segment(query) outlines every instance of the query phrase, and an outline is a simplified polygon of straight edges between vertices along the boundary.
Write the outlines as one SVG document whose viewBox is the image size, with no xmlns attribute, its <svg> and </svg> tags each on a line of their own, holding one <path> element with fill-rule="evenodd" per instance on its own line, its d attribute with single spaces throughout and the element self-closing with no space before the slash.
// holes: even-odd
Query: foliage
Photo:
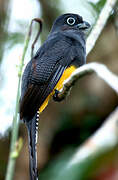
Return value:
<svg viewBox="0 0 118 180">
<path fill-rule="evenodd" d="M 89 2 L 94 9 L 97 13 L 99 15 L 100 12 L 104 6 L 106 2 L 106 0 L 99 0 L 97 3 Z"/>
</svg>

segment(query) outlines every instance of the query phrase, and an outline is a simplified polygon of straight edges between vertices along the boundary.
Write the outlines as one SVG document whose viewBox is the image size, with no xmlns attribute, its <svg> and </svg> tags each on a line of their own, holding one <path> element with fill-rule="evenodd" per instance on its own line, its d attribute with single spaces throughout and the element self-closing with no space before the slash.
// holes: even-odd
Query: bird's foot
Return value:
<svg viewBox="0 0 118 180">
<path fill-rule="evenodd" d="M 63 100 L 64 98 L 63 97 L 59 97 L 60 90 L 59 92 L 56 88 L 55 90 L 55 94 L 53 96 L 53 100 L 59 102 Z"/>
</svg>

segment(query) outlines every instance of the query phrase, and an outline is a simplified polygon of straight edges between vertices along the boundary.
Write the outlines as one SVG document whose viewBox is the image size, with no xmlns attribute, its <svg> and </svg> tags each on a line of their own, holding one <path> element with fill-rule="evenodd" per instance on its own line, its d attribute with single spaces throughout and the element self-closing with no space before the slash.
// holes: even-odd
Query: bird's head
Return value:
<svg viewBox="0 0 118 180">
<path fill-rule="evenodd" d="M 53 32 L 63 30 L 67 30 L 72 29 L 84 32 L 90 28 L 90 24 L 88 22 L 84 21 L 82 17 L 80 15 L 76 14 L 68 13 L 69 14 L 64 14 L 60 16 L 54 21 L 51 32 Z"/>
</svg>

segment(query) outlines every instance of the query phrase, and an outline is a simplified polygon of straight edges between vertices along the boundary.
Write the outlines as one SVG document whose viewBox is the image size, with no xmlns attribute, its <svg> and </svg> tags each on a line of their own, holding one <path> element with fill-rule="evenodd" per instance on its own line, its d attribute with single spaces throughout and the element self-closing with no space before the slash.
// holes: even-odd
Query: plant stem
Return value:
<svg viewBox="0 0 118 180">
<path fill-rule="evenodd" d="M 19 67 L 18 76 L 18 84 L 17 95 L 16 99 L 15 114 L 13 120 L 12 132 L 11 136 L 11 140 L 10 151 L 8 163 L 6 177 L 5 179 L 8 180 L 13 180 L 15 165 L 16 159 L 18 156 L 19 155 L 15 156 L 14 153 L 16 150 L 16 143 L 18 138 L 19 122 L 19 115 L 18 117 L 19 105 L 20 90 L 21 80 L 21 76 L 24 63 L 24 60 L 28 46 L 31 34 L 31 27 L 30 25 L 29 31 L 26 38 L 24 46 L 23 53 Z"/>
<path fill-rule="evenodd" d="M 6 176 L 5 180 L 13 180 L 15 166 L 16 158 L 18 157 L 19 153 L 17 149 L 16 144 L 18 139 L 19 123 L 19 118 L 18 114 L 19 110 L 19 102 L 20 94 L 21 78 L 22 72 L 24 64 L 24 59 L 26 54 L 30 39 L 32 31 L 32 25 L 33 21 L 38 22 L 40 26 L 39 29 L 38 33 L 34 42 L 32 46 L 33 47 L 32 50 L 32 54 L 33 52 L 34 46 L 42 30 L 42 23 L 41 19 L 37 18 L 36 18 L 32 20 L 30 24 L 29 30 L 27 35 L 26 38 L 25 42 L 22 56 L 21 61 L 19 66 L 18 77 L 18 82 L 17 95 L 16 99 L 15 114 L 13 120 L 13 124 L 12 128 L 13 127 L 11 136 L 11 140 L 10 151 L 8 163 Z"/>
</svg>

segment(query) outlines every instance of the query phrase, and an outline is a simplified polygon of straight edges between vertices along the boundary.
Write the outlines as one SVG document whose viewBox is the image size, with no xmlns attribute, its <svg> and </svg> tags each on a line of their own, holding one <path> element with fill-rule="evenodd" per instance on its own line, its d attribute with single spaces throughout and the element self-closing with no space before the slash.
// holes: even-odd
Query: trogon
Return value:
<svg viewBox="0 0 118 180">
<path fill-rule="evenodd" d="M 86 62 L 86 49 L 85 36 L 85 32 L 89 29 L 90 25 L 88 22 L 84 21 L 81 15 L 68 13 L 69 14 L 64 14 L 58 17 L 54 22 L 51 30 L 47 38 L 47 39 L 39 49 L 33 58 L 30 60 L 25 69 L 22 78 L 21 92 L 20 105 L 20 119 L 24 121 L 26 125 L 28 130 L 29 144 L 29 151 L 30 157 L 29 161 L 30 171 L 30 180 L 36 180 L 38 176 L 37 175 L 37 170 L 36 149 L 36 135 L 38 123 L 37 118 L 37 112 L 41 113 L 44 110 L 52 96 L 54 96 L 56 101 L 57 94 L 62 87 L 63 87 L 63 83 L 67 78 L 71 76 L 72 72 L 77 68 L 85 64 Z"/>
</svg>

